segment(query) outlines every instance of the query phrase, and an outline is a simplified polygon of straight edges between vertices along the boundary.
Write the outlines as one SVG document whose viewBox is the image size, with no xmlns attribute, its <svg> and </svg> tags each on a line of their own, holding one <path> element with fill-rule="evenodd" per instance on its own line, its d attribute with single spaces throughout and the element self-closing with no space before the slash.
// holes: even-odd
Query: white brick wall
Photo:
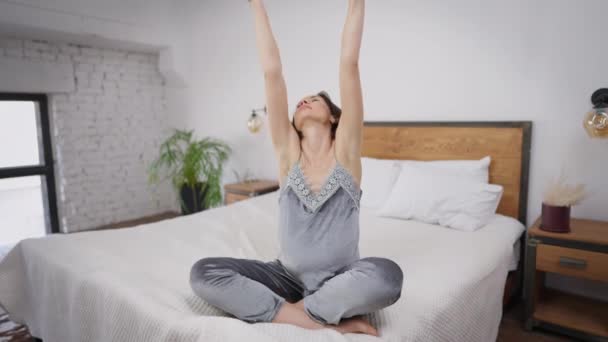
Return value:
<svg viewBox="0 0 608 342">
<path fill-rule="evenodd" d="M 147 185 L 147 167 L 157 154 L 159 144 L 169 133 L 167 125 L 167 112 L 163 80 L 158 71 L 158 54 L 139 53 L 82 46 L 70 44 L 14 39 L 0 38 L 0 58 L 12 58 L 73 64 L 76 89 L 74 93 L 50 94 L 50 103 L 52 136 L 54 147 L 58 202 L 62 231 L 67 232 L 86 230 L 106 224 L 148 215 L 177 208 L 174 194 L 169 184 L 156 187 Z"/>
</svg>

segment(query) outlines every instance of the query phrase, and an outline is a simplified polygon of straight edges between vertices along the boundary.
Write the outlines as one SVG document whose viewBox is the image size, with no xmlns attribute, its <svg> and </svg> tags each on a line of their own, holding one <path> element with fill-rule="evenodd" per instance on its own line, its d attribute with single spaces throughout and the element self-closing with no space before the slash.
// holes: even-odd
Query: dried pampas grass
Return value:
<svg viewBox="0 0 608 342">
<path fill-rule="evenodd" d="M 585 185 L 581 184 L 572 185 L 570 184 L 566 184 L 566 178 L 561 172 L 560 175 L 557 179 L 550 181 L 545 191 L 543 203 L 554 206 L 571 206 L 579 204 L 584 199 L 586 195 Z"/>
</svg>

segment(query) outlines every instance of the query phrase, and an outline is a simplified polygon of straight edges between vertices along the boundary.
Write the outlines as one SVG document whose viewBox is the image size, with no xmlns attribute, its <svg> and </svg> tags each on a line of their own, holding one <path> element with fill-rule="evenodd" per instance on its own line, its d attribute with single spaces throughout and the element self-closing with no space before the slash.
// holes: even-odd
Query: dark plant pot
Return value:
<svg viewBox="0 0 608 342">
<path fill-rule="evenodd" d="M 543 203 L 542 208 L 541 220 L 541 224 L 539 228 L 546 231 L 560 233 L 566 233 L 570 232 L 570 206 L 554 206 Z"/>
<path fill-rule="evenodd" d="M 206 187 L 206 183 L 198 183 L 193 187 L 184 184 L 180 190 L 181 206 L 181 211 L 183 215 L 199 212 L 205 209 L 204 204 L 204 199 L 206 195 Z M 201 191 L 204 187 L 205 190 Z"/>
</svg>

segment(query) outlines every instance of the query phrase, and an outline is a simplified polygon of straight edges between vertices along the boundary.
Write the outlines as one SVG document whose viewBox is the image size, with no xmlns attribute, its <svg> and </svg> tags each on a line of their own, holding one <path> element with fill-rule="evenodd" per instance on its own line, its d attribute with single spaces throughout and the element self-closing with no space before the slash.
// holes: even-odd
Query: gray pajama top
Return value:
<svg viewBox="0 0 608 342">
<path fill-rule="evenodd" d="M 359 259 L 359 208 L 362 191 L 355 182 L 351 174 L 336 160 L 335 166 L 327 177 L 323 186 L 316 194 L 311 191 L 302 171 L 299 161 L 291 168 L 279 193 L 279 232 L 280 250 L 278 258 L 288 271 L 301 280 L 306 288 L 306 293 L 311 293 L 318 289 L 326 280 L 334 276 L 337 270 Z"/>
<path fill-rule="evenodd" d="M 395 303 L 400 297 L 403 284 L 403 272 L 395 262 L 386 258 L 375 257 L 359 258 L 359 204 L 362 191 L 357 187 L 348 171 L 337 162 L 320 191 L 313 194 L 306 183 L 299 163 L 294 165 L 288 174 L 279 194 L 280 220 L 279 224 L 280 252 L 275 260 L 265 262 L 257 260 L 226 257 L 209 257 L 198 260 L 191 269 L 190 282 L 194 292 L 209 303 L 247 322 L 272 322 L 285 301 L 294 303 L 302 299 L 305 311 L 311 319 L 321 324 L 339 324 L 341 319 L 373 312 Z"/>
</svg>

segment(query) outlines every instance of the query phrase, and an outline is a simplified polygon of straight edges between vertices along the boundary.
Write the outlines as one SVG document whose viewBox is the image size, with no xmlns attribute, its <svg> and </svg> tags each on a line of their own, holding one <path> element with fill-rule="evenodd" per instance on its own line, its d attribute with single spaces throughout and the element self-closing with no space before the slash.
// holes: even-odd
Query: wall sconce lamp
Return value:
<svg viewBox="0 0 608 342">
<path fill-rule="evenodd" d="M 259 114 L 262 112 L 267 115 L 267 110 L 265 105 L 263 108 L 253 109 L 247 123 L 247 126 L 250 132 L 255 134 L 259 131 L 263 123 L 263 121 Z"/>
<path fill-rule="evenodd" d="M 594 92 L 591 97 L 591 101 L 593 105 L 593 109 L 586 114 L 583 124 L 585 129 L 591 138 L 608 138 L 608 88 L 601 88 Z"/>
</svg>

